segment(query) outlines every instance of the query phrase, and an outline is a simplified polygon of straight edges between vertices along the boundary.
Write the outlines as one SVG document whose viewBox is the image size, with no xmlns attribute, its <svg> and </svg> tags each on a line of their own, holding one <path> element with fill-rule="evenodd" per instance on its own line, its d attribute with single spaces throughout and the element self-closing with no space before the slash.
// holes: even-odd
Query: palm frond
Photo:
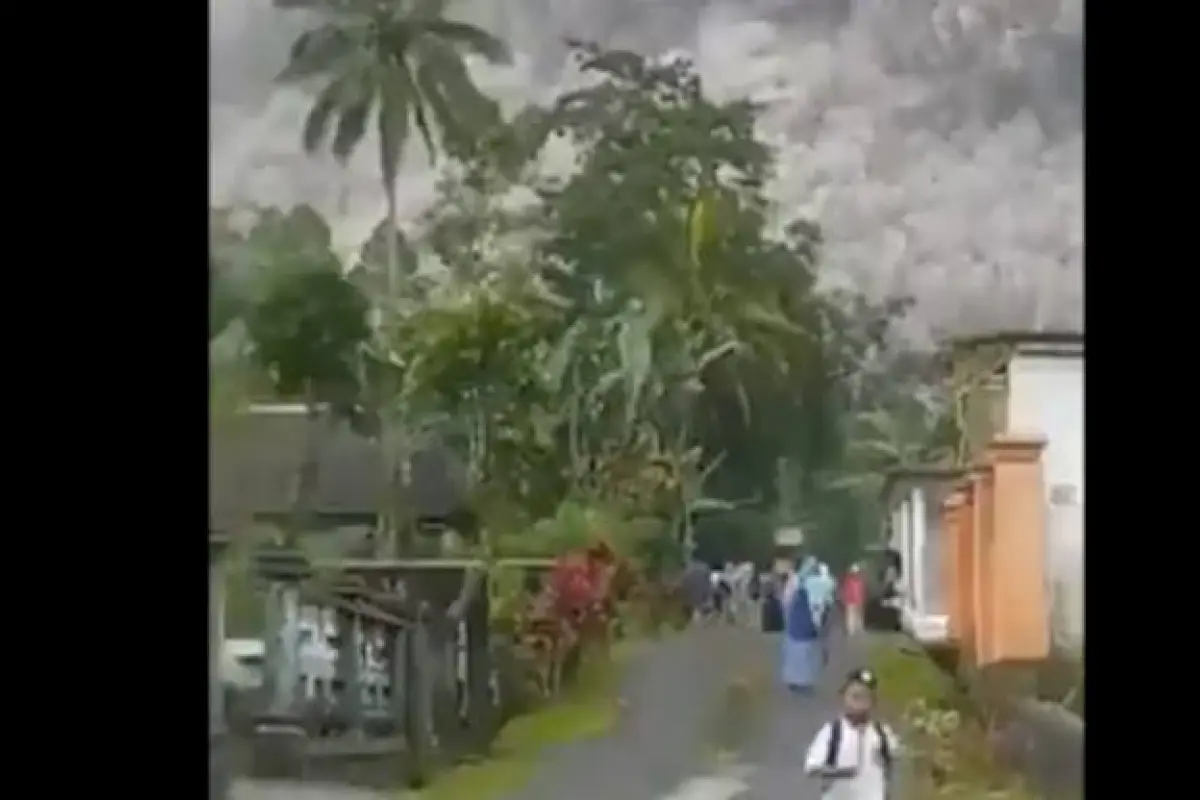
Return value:
<svg viewBox="0 0 1200 800">
<path fill-rule="evenodd" d="M 352 106 L 341 111 L 331 149 L 336 159 L 341 163 L 347 161 L 364 137 L 367 124 L 373 105 L 370 99 L 364 99 Z"/>
<path fill-rule="evenodd" d="M 502 120 L 498 103 L 477 88 L 460 56 L 448 45 L 428 39 L 414 48 L 416 86 L 429 113 L 429 122 L 436 125 L 441 134 L 442 144 L 451 156 L 465 158 L 474 155 L 480 134 L 495 129 Z"/>
<path fill-rule="evenodd" d="M 338 105 L 339 88 L 335 82 L 331 82 L 320 91 L 306 117 L 302 132 L 302 144 L 305 152 L 312 153 L 319 149 L 323 145 Z"/>
<path fill-rule="evenodd" d="M 876 439 L 857 439 L 850 442 L 848 447 L 852 456 L 866 460 L 871 459 L 878 461 L 898 462 L 902 460 L 903 451 L 892 442 Z"/>
<path fill-rule="evenodd" d="M 356 38 L 345 29 L 334 25 L 326 25 L 303 33 L 291 45 L 288 63 L 277 76 L 276 81 L 287 83 L 301 81 L 333 72 L 339 62 L 353 55 L 358 45 Z"/>
<path fill-rule="evenodd" d="M 421 23 L 425 33 L 442 40 L 460 50 L 472 55 L 476 55 L 495 65 L 512 65 L 513 53 L 507 43 L 480 27 L 467 23 L 439 19 Z"/>
<path fill-rule="evenodd" d="M 896 442 L 901 438 L 897 419 L 885 409 L 875 409 L 857 413 L 854 417 L 854 423 L 860 430 L 866 433 L 869 438 L 885 440 L 889 442 Z"/>
</svg>

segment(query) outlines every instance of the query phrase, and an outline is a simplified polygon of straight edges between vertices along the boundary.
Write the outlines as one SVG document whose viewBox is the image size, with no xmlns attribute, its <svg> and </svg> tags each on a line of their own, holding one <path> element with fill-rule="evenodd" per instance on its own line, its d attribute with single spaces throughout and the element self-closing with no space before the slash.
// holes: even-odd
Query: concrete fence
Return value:
<svg viewBox="0 0 1200 800">
<path fill-rule="evenodd" d="M 238 702 L 229 704 L 221 680 L 221 652 L 224 644 L 221 558 L 225 541 L 210 535 L 210 798 L 225 800 L 235 774 L 261 779 L 318 781 L 386 789 L 422 784 L 436 768 L 486 751 L 498 729 L 500 698 L 491 659 L 487 571 L 481 562 L 436 560 L 374 561 L 309 564 L 300 552 L 281 547 L 262 551 L 256 558 L 256 573 L 263 583 L 267 606 L 261 688 L 239 693 Z"/>
</svg>

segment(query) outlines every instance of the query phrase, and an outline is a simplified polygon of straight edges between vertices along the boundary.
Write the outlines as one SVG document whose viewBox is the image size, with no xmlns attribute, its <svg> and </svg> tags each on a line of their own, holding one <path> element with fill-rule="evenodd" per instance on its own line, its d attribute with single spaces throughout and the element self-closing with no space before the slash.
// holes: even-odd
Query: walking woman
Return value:
<svg viewBox="0 0 1200 800">
<path fill-rule="evenodd" d="M 819 628 L 814 617 L 805 584 L 806 580 L 816 569 L 816 560 L 809 557 L 789 581 L 783 593 L 784 629 L 781 670 L 783 682 L 791 691 L 801 693 L 810 692 L 814 689 L 821 670 L 823 659 Z"/>
<path fill-rule="evenodd" d="M 783 590 L 783 582 L 779 575 L 770 575 L 761 579 L 760 583 L 762 599 L 760 606 L 760 626 L 763 632 L 772 634 L 781 632 L 784 628 L 784 615 L 782 598 Z"/>
<path fill-rule="evenodd" d="M 837 585 L 830 573 L 828 566 L 818 561 L 816 567 L 805 580 L 805 588 L 808 593 L 811 608 L 820 634 L 822 650 L 822 662 L 827 663 L 829 659 L 829 637 L 830 629 L 829 620 L 836 596 Z"/>
</svg>

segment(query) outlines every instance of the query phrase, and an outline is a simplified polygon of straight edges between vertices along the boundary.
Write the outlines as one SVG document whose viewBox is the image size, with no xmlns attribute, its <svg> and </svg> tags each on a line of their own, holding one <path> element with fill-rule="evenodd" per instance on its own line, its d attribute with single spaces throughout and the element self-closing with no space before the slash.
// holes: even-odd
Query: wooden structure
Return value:
<svg viewBox="0 0 1200 800">
<path fill-rule="evenodd" d="M 255 569 L 263 581 L 268 606 L 263 687 L 255 698 L 249 729 L 227 734 L 215 668 L 210 688 L 213 800 L 225 797 L 234 761 L 242 762 L 250 777 L 342 783 L 378 788 L 421 785 L 441 766 L 486 753 L 498 729 L 500 698 L 490 645 L 487 564 L 473 560 L 417 560 L 308 562 L 298 551 L 274 546 L 259 553 Z M 300 608 L 321 609 L 323 618 L 336 620 L 330 642 L 336 646 L 335 679 L 325 693 L 306 692 L 300 673 Z M 214 577 L 209 636 L 220 642 L 221 582 Z M 367 661 L 387 676 L 382 694 L 367 693 Z M 502 563 L 506 569 L 544 570 L 547 562 L 534 559 Z M 219 566 L 220 538 L 215 538 L 210 563 Z"/>
<path fill-rule="evenodd" d="M 344 422 L 306 416 L 301 408 L 284 404 L 263 404 L 227 422 L 210 440 L 210 519 L 219 521 L 227 532 L 254 524 L 288 526 L 295 520 L 298 475 L 307 471 L 311 485 L 305 503 L 305 533 L 336 540 L 329 549 L 347 554 L 367 551 L 362 538 L 376 527 L 378 516 L 389 496 L 382 449 L 377 441 L 357 434 Z M 404 490 L 390 493 L 403 508 L 392 509 L 392 513 L 425 525 L 453 524 L 469 535 L 470 514 L 465 510 L 467 495 L 467 468 L 452 450 L 436 442 L 430 442 L 405 454 L 405 463 L 397 468 Z"/>
<path fill-rule="evenodd" d="M 227 798 L 231 775 L 329 781 L 376 787 L 421 784 L 439 765 L 486 751 L 496 733 L 499 702 L 491 657 L 486 563 L 470 560 L 354 560 L 355 555 L 373 556 L 372 536 L 385 492 L 383 461 L 378 444 L 355 434 L 343 425 L 308 418 L 302 410 L 279 405 L 257 409 L 234 420 L 210 440 L 210 530 L 210 581 L 210 782 L 212 800 Z M 274 544 L 256 551 L 255 568 L 265 600 L 263 686 L 251 697 L 238 697 L 250 709 L 230 720 L 220 676 L 220 658 L 224 647 L 222 553 L 234 535 L 256 525 L 294 522 L 296 476 L 307 469 L 314 478 L 303 530 L 289 532 L 337 558 L 311 563 L 301 548 Z M 408 515 L 418 523 L 459 525 L 464 517 L 465 469 L 449 449 L 431 446 L 410 454 L 404 484 Z M 302 672 L 302 653 L 313 648 L 302 620 L 311 611 L 329 622 L 334 678 L 316 694 Z M 529 562 L 528 570 L 544 569 L 544 562 Z"/>
</svg>

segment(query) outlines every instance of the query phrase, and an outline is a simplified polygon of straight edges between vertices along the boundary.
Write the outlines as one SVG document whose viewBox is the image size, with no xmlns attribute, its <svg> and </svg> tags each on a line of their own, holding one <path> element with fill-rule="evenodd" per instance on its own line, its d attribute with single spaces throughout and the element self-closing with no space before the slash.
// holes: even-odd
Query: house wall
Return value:
<svg viewBox="0 0 1200 800">
<path fill-rule="evenodd" d="M 1083 355 L 1048 355 L 1018 353 L 1009 365 L 1008 426 L 1010 431 L 1035 432 L 1044 436 L 1047 442 L 1042 458 L 1044 472 L 1046 512 L 1046 586 L 1050 602 L 1050 629 L 1054 645 L 1075 650 L 1083 644 L 1084 474 L 1084 408 L 1083 389 L 1085 368 Z"/>
<path fill-rule="evenodd" d="M 943 615 L 947 613 L 945 590 L 942 579 L 941 554 L 943 548 L 939 505 L 933 492 L 924 491 L 924 497 L 926 513 L 925 540 L 921 555 L 923 571 L 924 597 L 924 613 Z"/>
<path fill-rule="evenodd" d="M 938 493 L 921 484 L 907 489 L 894 501 L 889 546 L 901 555 L 902 563 L 901 583 L 903 598 L 905 626 L 920 639 L 940 639 L 945 637 L 945 601 L 941 578 L 941 531 Z"/>
</svg>

